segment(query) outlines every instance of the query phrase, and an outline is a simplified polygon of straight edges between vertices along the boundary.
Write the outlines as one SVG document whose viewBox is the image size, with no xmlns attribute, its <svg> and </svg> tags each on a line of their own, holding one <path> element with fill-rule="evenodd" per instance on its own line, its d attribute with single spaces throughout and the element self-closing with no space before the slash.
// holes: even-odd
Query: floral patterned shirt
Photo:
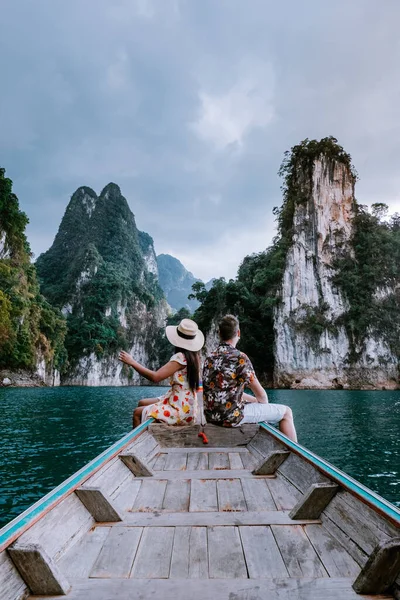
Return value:
<svg viewBox="0 0 400 600">
<path fill-rule="evenodd" d="M 241 352 L 228 343 L 222 342 L 214 352 L 205 360 L 203 370 L 203 393 L 204 411 L 207 422 L 228 427 L 239 424 L 243 417 L 243 411 L 245 403 L 243 396 L 244 389 L 255 377 L 254 369 L 247 355 Z"/>
</svg>

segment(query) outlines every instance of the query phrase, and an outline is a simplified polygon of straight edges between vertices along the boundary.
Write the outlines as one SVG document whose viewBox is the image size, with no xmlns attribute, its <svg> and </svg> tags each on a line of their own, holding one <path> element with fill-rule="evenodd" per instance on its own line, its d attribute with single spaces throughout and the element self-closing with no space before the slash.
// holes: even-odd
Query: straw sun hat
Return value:
<svg viewBox="0 0 400 600">
<path fill-rule="evenodd" d="M 199 329 L 197 324 L 193 320 L 187 319 L 183 319 L 178 326 L 166 326 L 166 336 L 172 345 L 192 351 L 198 351 L 204 346 L 204 335 Z"/>
</svg>

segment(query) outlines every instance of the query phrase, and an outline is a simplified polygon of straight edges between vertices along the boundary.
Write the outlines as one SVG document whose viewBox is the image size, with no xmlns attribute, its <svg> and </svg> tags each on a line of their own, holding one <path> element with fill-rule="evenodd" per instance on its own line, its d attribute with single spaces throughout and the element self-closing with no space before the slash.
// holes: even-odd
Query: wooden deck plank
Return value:
<svg viewBox="0 0 400 600">
<path fill-rule="evenodd" d="M 276 506 L 273 499 L 267 483 L 264 479 L 252 479 L 242 479 L 241 481 L 244 494 L 248 510 L 251 511 L 276 510 Z"/>
<path fill-rule="evenodd" d="M 197 436 L 202 429 L 199 425 L 174 427 L 163 424 L 151 424 L 149 427 L 149 432 L 159 443 L 161 447 L 179 447 L 183 448 L 186 447 L 199 448 L 203 447 L 202 439 Z M 204 431 L 209 441 L 208 448 L 215 447 L 227 447 L 246 446 L 259 430 L 259 425 L 246 425 L 235 428 L 225 428 L 208 424 L 204 427 Z"/>
<path fill-rule="evenodd" d="M 181 471 L 186 470 L 187 460 L 187 456 L 188 456 L 186 452 L 179 453 L 175 453 L 167 454 L 166 462 L 164 467 L 164 471 Z"/>
<path fill-rule="evenodd" d="M 323 566 L 318 556 L 301 526 L 295 525 L 285 527 L 271 526 L 272 531 L 289 573 L 290 577 L 328 577 L 328 573 Z"/>
<path fill-rule="evenodd" d="M 236 470 L 240 470 L 244 468 L 240 453 L 234 452 L 230 452 L 228 453 L 230 469 Z"/>
<path fill-rule="evenodd" d="M 0 553 L 0 579 L 2 595 L 2 600 L 14 600 L 17 598 L 24 598 L 28 592 L 28 588 L 22 579 L 20 575 L 7 552 L 5 551 Z"/>
<path fill-rule="evenodd" d="M 171 512 L 187 512 L 189 509 L 190 487 L 190 480 L 177 480 L 175 481 L 168 481 L 162 506 L 163 510 Z"/>
<path fill-rule="evenodd" d="M 113 524 L 113 528 L 128 526 L 132 527 L 139 526 L 149 527 L 168 526 L 201 526 L 224 525 L 293 525 L 293 521 L 290 519 L 288 511 L 234 512 L 216 512 L 216 505 L 212 511 L 206 510 L 201 510 L 204 505 L 196 506 L 196 511 L 188 512 L 174 513 L 157 511 L 129 512 L 125 514 L 123 522 Z M 301 521 L 296 521 L 296 525 L 305 524 L 320 524 L 319 520 L 305 520 Z M 207 509 L 210 505 L 210 500 L 206 497 Z"/>
<path fill-rule="evenodd" d="M 159 480 L 152 478 L 147 478 L 142 480 L 142 484 L 132 507 L 132 511 L 147 512 L 157 510 L 162 508 L 163 501 L 167 484 L 167 481 L 163 480 Z"/>
<path fill-rule="evenodd" d="M 154 462 L 152 470 L 155 471 L 163 471 L 164 469 L 167 456 L 168 455 L 164 453 L 160 453 L 156 458 L 155 462 Z"/>
<path fill-rule="evenodd" d="M 171 479 L 200 479 L 205 478 L 212 479 L 251 478 L 255 476 L 248 470 L 236 470 L 224 469 L 220 470 L 216 469 L 214 470 L 209 470 L 206 474 L 200 470 L 172 471 L 162 471 L 164 472 L 154 471 L 152 478 L 153 480 L 162 479 L 166 480 Z M 265 479 L 276 479 L 275 475 L 262 476 Z M 212 454 L 208 455 L 206 454 L 203 456 L 213 456 Z"/>
<path fill-rule="evenodd" d="M 248 452 L 243 454 L 241 458 L 242 458 L 243 465 L 245 470 L 251 471 L 254 469 L 258 461 L 257 460 L 249 451 Z"/>
<path fill-rule="evenodd" d="M 90 572 L 90 577 L 95 578 L 125 578 L 129 577 L 130 572 L 143 530 L 142 528 L 124 528 L 112 528 L 106 539 L 94 565 Z"/>
<path fill-rule="evenodd" d="M 198 451 L 195 453 L 188 453 L 187 466 L 187 470 L 192 471 L 197 470 L 197 469 L 199 462 L 200 456 L 200 452 Z M 207 456 L 207 460 L 208 462 L 208 458 Z"/>
<path fill-rule="evenodd" d="M 174 536 L 169 579 L 187 579 L 189 576 L 189 564 L 190 542 L 191 526 L 185 527 L 176 527 Z"/>
<path fill-rule="evenodd" d="M 306 534 L 321 560 L 330 577 L 356 577 L 360 571 L 360 567 L 342 546 L 329 533 L 322 525 L 308 525 L 303 528 Z"/>
<path fill-rule="evenodd" d="M 312 579 L 308 578 L 285 578 L 272 580 L 264 579 L 249 579 L 245 580 L 229 579 L 208 579 L 202 581 L 200 586 L 198 580 L 183 580 L 171 579 L 167 580 L 145 579 L 89 579 L 76 583 L 68 596 L 68 600 L 131 600 L 135 598 L 158 598 L 164 600 L 177 600 L 189 598 L 191 600 L 309 600 L 360 600 L 360 596 L 351 588 L 351 581 L 347 578 L 343 579 L 329 578 Z M 379 595 L 377 596 L 361 596 L 365 600 L 393 600 L 391 595 Z M 60 600 L 60 596 L 51 596 L 45 600 Z"/>
<path fill-rule="evenodd" d="M 209 569 L 209 576 L 211 579 L 216 578 L 234 578 L 247 579 L 247 570 L 238 528 L 230 526 L 224 527 L 214 526 L 207 529 L 208 539 Z"/>
<path fill-rule="evenodd" d="M 229 479 L 225 480 L 217 480 L 217 491 L 219 511 L 226 512 L 246 511 L 247 507 L 242 487 L 241 481 L 238 479 Z"/>
<path fill-rule="evenodd" d="M 195 453 L 196 454 L 200 452 L 211 453 L 219 452 L 226 453 L 232 452 L 237 453 L 247 453 L 248 451 L 246 447 L 237 446 L 235 447 L 209 447 L 206 445 L 198 447 L 185 447 L 184 450 L 181 448 L 173 448 L 169 447 L 167 448 L 163 448 L 162 451 L 168 454 L 173 453 L 181 453 L 183 451 L 189 454 Z"/>
<path fill-rule="evenodd" d="M 208 579 L 208 555 L 207 532 L 207 527 L 192 527 L 190 535 L 189 554 L 189 578 L 194 579 Z"/>
<path fill-rule="evenodd" d="M 218 511 L 217 488 L 217 484 L 216 480 L 204 479 L 193 479 L 191 483 L 190 501 L 189 510 L 191 512 Z"/>
<path fill-rule="evenodd" d="M 281 475 L 274 479 L 267 479 L 266 482 L 276 506 L 278 510 L 291 510 L 302 496 L 302 494 L 298 491 L 296 487 L 286 480 Z"/>
<path fill-rule="evenodd" d="M 110 532 L 111 527 L 97 527 L 83 536 L 80 541 L 61 557 L 57 564 L 68 580 L 87 578 L 89 575 L 105 541 Z"/>
<path fill-rule="evenodd" d="M 139 492 L 140 488 L 142 484 L 142 480 L 133 478 L 128 478 L 125 482 L 116 492 L 114 496 L 111 496 L 112 501 L 117 510 L 121 511 L 122 513 L 128 510 L 131 510 Z"/>
<path fill-rule="evenodd" d="M 168 578 L 169 576 L 174 534 L 174 528 L 170 527 L 157 527 L 145 529 L 139 546 L 132 570 L 131 577 L 136 578 L 148 578 L 152 579 L 157 578 Z"/>
<path fill-rule="evenodd" d="M 218 453 L 211 453 L 209 456 L 209 470 L 225 470 L 230 469 L 229 458 L 228 453 L 216 452 Z"/>
<path fill-rule="evenodd" d="M 330 480 L 315 467 L 296 454 L 292 452 L 286 460 L 281 465 L 278 470 L 285 477 L 303 493 L 305 493 L 313 483 L 330 483 Z"/>
<path fill-rule="evenodd" d="M 286 567 L 270 527 L 264 526 L 254 526 L 252 527 L 240 527 L 239 529 L 245 556 L 249 577 L 254 578 L 269 579 L 285 577 L 289 577 L 288 571 Z"/>
</svg>

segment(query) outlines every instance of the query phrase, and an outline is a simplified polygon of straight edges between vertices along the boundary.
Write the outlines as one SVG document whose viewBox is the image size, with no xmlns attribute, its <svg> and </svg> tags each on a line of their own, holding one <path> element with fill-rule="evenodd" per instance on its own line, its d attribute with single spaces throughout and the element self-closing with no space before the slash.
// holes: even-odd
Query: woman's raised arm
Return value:
<svg viewBox="0 0 400 600">
<path fill-rule="evenodd" d="M 138 373 L 150 381 L 154 383 L 158 383 L 169 377 L 179 370 L 182 366 L 178 362 L 174 361 L 170 361 L 162 367 L 156 371 L 151 370 L 145 367 L 139 363 L 130 355 L 126 351 L 121 351 L 119 355 L 119 360 L 124 363 L 128 365 L 133 367 Z"/>
</svg>

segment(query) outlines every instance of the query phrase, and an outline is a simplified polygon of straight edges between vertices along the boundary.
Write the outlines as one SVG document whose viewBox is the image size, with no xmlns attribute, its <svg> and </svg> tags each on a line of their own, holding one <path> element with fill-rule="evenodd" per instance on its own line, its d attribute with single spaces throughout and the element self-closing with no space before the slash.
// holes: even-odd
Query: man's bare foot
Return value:
<svg viewBox="0 0 400 600">
<path fill-rule="evenodd" d="M 133 360 L 132 356 L 127 353 L 128 352 L 122 351 L 121 351 L 119 355 L 119 360 L 124 363 L 132 366 Z"/>
</svg>

